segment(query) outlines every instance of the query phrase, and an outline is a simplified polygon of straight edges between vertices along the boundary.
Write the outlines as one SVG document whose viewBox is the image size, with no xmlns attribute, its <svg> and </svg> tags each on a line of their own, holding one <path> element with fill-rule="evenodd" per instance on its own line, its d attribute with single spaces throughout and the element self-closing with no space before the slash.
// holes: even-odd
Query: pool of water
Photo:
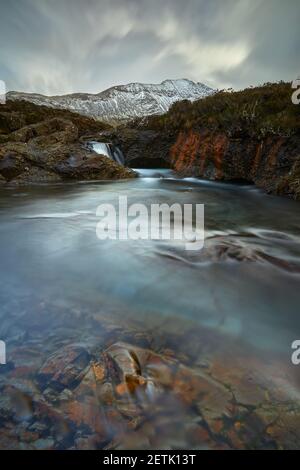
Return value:
<svg viewBox="0 0 300 470">
<path fill-rule="evenodd" d="M 0 416 L 1 422 L 0 447 L 5 448 L 263 448 L 296 447 L 300 442 L 295 430 L 299 429 L 299 369 L 291 363 L 291 342 L 300 337 L 300 205 L 290 200 L 267 195 L 253 187 L 211 182 L 190 178 L 181 179 L 169 170 L 139 170 L 140 177 L 133 180 L 0 188 L 0 339 L 6 342 L 7 364 L 0 367 Z M 148 207 L 154 203 L 205 204 L 205 244 L 203 249 L 195 252 L 185 250 L 184 245 L 164 240 L 99 240 L 96 235 L 98 204 L 106 203 L 117 204 L 120 195 L 127 196 L 129 203 L 142 203 Z M 273 432 L 270 425 L 284 415 L 286 421 Z"/>
</svg>

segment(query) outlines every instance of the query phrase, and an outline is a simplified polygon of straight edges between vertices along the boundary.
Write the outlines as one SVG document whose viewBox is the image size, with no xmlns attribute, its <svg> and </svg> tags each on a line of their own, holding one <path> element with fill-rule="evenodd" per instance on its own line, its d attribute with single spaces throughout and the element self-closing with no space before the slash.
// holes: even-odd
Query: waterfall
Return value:
<svg viewBox="0 0 300 470">
<path fill-rule="evenodd" d="M 114 149 L 113 153 L 115 161 L 121 165 L 124 165 L 125 161 L 124 156 L 120 148 L 118 147 L 114 147 Z"/>
<path fill-rule="evenodd" d="M 89 145 L 92 150 L 98 154 L 104 155 L 121 165 L 124 165 L 125 161 L 124 155 L 123 154 L 120 148 L 111 143 L 97 142 L 90 142 Z"/>
</svg>

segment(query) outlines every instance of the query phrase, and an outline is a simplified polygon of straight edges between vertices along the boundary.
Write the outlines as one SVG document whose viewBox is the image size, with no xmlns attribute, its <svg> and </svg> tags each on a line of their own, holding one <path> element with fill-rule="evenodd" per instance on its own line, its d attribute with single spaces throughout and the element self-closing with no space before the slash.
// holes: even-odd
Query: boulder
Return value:
<svg viewBox="0 0 300 470">
<path fill-rule="evenodd" d="M 7 151 L 0 151 L 0 173 L 2 177 L 9 181 L 16 177 L 25 171 L 26 171 L 26 161 L 23 155 L 13 150 L 7 149 Z"/>
<path fill-rule="evenodd" d="M 88 351 L 80 344 L 72 344 L 62 348 L 52 355 L 49 358 L 42 366 L 38 374 L 38 380 L 43 389 L 49 387 L 58 390 L 62 390 L 66 388 L 72 389 L 76 387 L 85 375 L 86 369 L 89 364 L 91 357 Z"/>
<path fill-rule="evenodd" d="M 80 147 L 73 146 L 67 150 L 67 158 L 53 166 L 54 171 L 59 174 L 62 178 L 79 179 L 89 180 L 98 179 L 108 179 L 131 178 L 136 176 L 135 172 L 127 168 L 122 166 L 111 160 L 107 157 L 103 155 L 91 155 L 91 153 Z"/>
</svg>

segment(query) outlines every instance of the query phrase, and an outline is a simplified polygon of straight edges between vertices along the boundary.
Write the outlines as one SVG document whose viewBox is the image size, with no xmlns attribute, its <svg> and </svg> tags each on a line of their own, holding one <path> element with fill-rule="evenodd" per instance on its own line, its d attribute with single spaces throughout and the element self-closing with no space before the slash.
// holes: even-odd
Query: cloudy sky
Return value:
<svg viewBox="0 0 300 470">
<path fill-rule="evenodd" d="M 300 0 L 42 0 L 0 0 L 0 79 L 5 81 L 9 90 L 56 94 L 76 92 L 88 92 L 97 93 L 110 86 L 134 81 L 158 83 L 167 78 L 189 78 L 217 88 L 230 87 L 239 88 L 268 81 L 291 80 L 300 75 Z"/>
</svg>

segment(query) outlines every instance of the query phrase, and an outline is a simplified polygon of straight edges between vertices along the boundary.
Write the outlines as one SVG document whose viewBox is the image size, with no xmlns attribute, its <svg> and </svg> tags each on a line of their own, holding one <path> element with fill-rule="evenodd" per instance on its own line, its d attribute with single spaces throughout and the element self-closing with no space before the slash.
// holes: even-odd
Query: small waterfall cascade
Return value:
<svg viewBox="0 0 300 470">
<path fill-rule="evenodd" d="M 125 160 L 124 156 L 120 148 L 111 143 L 98 142 L 94 141 L 89 143 L 89 147 L 95 152 L 98 154 L 104 155 L 113 160 L 117 163 L 124 166 Z"/>
</svg>

